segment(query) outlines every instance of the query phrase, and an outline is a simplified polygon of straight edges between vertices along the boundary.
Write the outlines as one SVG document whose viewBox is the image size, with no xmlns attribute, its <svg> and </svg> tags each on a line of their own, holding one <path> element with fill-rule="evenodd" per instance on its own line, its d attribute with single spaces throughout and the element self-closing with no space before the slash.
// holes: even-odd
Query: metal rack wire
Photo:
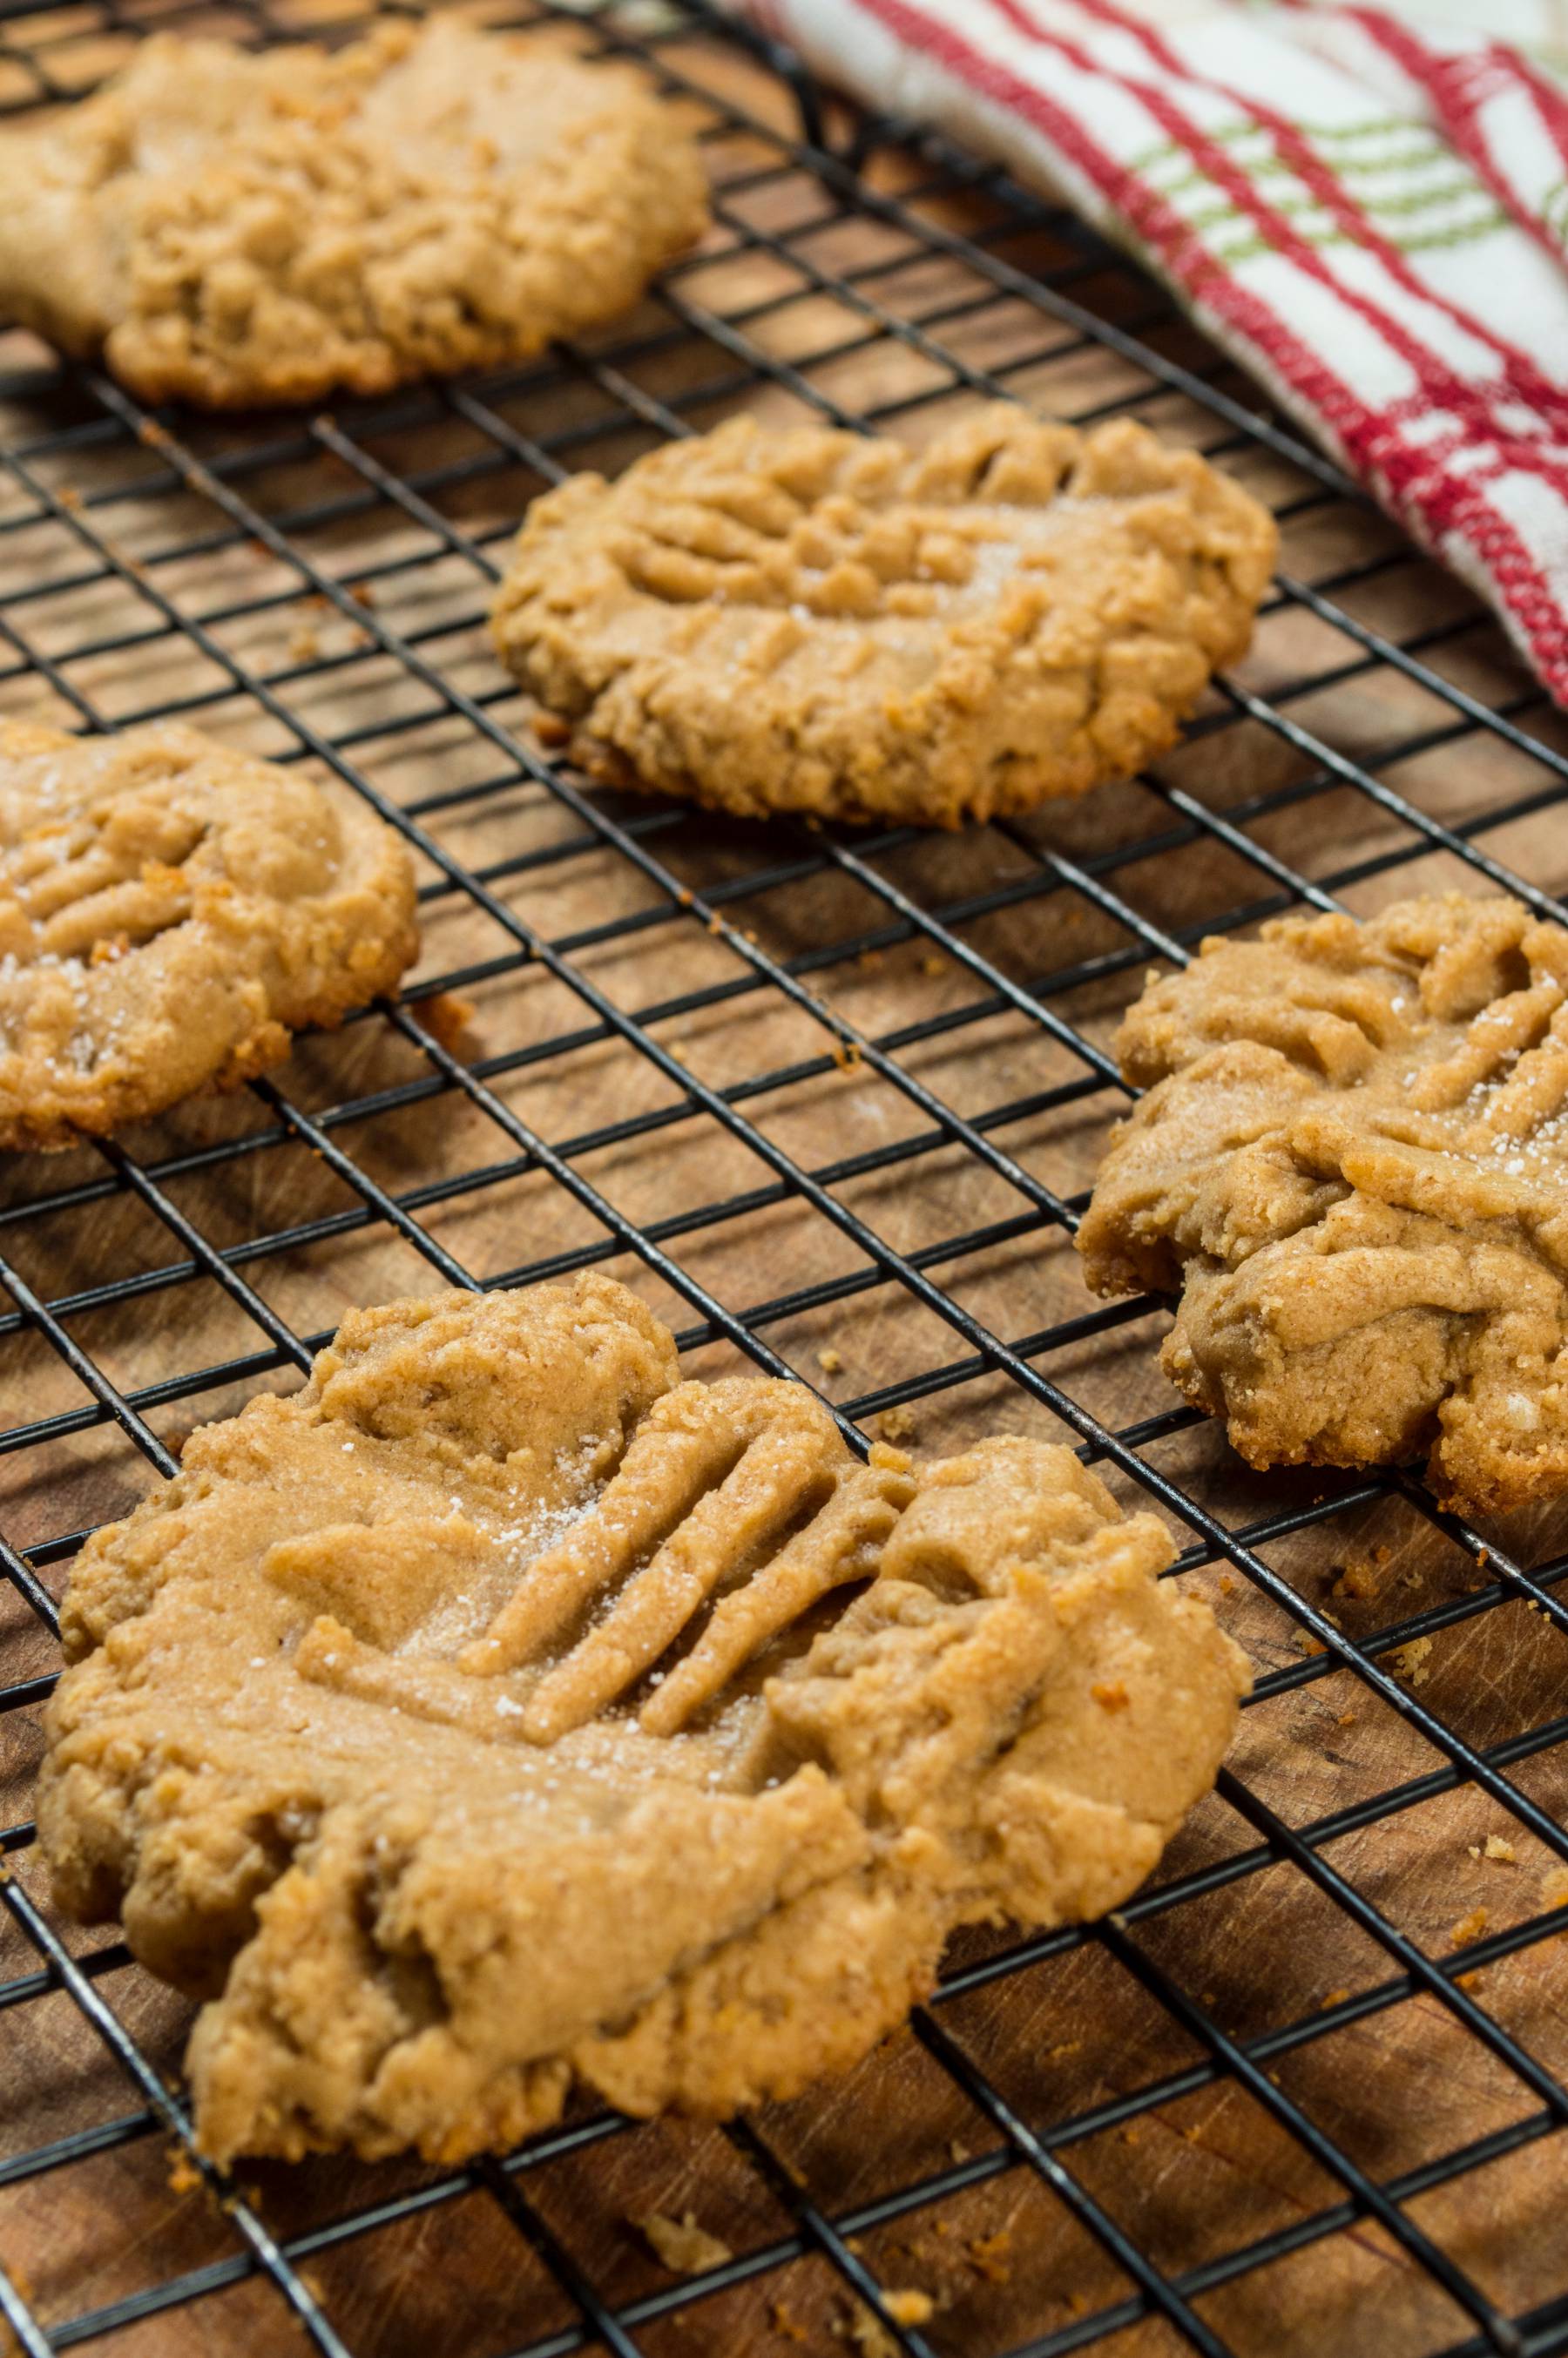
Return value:
<svg viewBox="0 0 1568 2358">
<path fill-rule="evenodd" d="M 52 2003 L 120 2077 L 102 2117 L 14 2137 L 0 2160 L 0 2311 L 29 2358 L 84 2342 L 160 2350 L 242 2287 L 332 2358 L 406 2346 L 320 2286 L 321 2265 L 416 2223 L 427 2273 L 457 2272 L 456 2218 L 475 2201 L 534 2288 L 488 2349 L 555 2353 L 760 2346 L 737 2301 L 795 2283 L 871 2351 L 1381 2349 L 1544 2353 L 1568 2348 L 1568 2238 L 1510 2225 L 1488 2172 L 1554 2146 L 1568 2119 L 1561 2045 L 1568 1836 L 1551 1774 L 1568 1714 L 1493 1724 L 1421 1665 L 1438 1641 L 1562 1643 L 1563 1534 L 1546 1522 L 1506 1547 L 1441 1512 L 1415 1481 L 1244 1480 L 1196 1419 L 1127 1373 L 1159 1334 L 1159 1303 L 1095 1304 L 1065 1281 L 1026 1332 L 1006 1324 L 1012 1279 L 1071 1237 L 1103 1126 L 1126 1099 L 1106 1038 L 1144 967 L 1284 907 L 1336 907 L 1409 876 L 1505 886 L 1561 916 L 1551 824 L 1568 790 L 1568 738 L 1483 614 L 1400 543 L 1136 273 L 1075 222 L 930 137 L 850 119 L 785 56 L 688 3 L 643 35 L 598 20 L 602 46 L 637 52 L 699 116 L 715 164 L 716 233 L 623 330 L 496 376 L 299 421 L 155 418 L 98 373 L 0 350 L 0 709 L 49 708 L 88 729 L 188 713 L 329 767 L 403 830 L 421 863 L 429 954 L 409 992 L 227 1108 L 6 1176 L 0 1209 L 0 1348 L 18 1368 L 0 1433 L 0 1564 L 15 1597 L 3 1706 L 26 1779 L 64 1574 L 89 1524 L 177 1463 L 178 1426 L 303 1369 L 331 1327 L 299 1308 L 366 1282 L 357 1252 L 395 1249 L 409 1284 L 516 1284 L 607 1261 L 677 1309 L 683 1347 L 825 1381 L 852 1310 L 896 1339 L 881 1381 L 832 1403 L 856 1445 L 878 1416 L 1020 1417 L 1059 1431 L 1184 1536 L 1176 1575 L 1205 1587 L 1265 1663 L 1209 1837 L 1108 1922 L 963 1950 L 903 2048 L 969 2125 L 935 2155 L 880 2110 L 874 2190 L 838 2200 L 777 2120 L 740 2121 L 702 2148 L 753 2185 L 770 2223 L 719 2265 L 631 2287 L 547 2196 L 553 2175 L 659 2134 L 588 2114 L 505 2158 L 444 2172 L 336 2175 L 304 2205 L 219 2180 L 199 2156 L 122 1943 L 66 1931 L 50 1914 L 25 1819 L 8 1827 L 0 2038 L 24 2034 Z M 1012 392 L 1078 418 L 1125 410 L 1188 435 L 1271 492 L 1286 527 L 1287 561 L 1251 663 L 1220 686 L 1182 755 L 1090 807 L 933 846 L 908 834 L 728 828 L 598 791 L 539 741 L 475 642 L 509 525 L 530 491 L 750 404 L 913 433 L 946 401 Z M 135 2288 L 88 2300 L 13 2265 L 6 2199 L 61 2188 L 98 2158 L 161 2153 L 168 2137 L 220 2202 L 222 2248 L 195 2258 L 153 2235 Z M 0 105 L 8 114 L 76 92 L 155 22 L 281 38 L 325 28 L 287 0 L 83 0 L 67 10 L 0 0 Z M 1002 2325 L 948 2293 L 924 2324 L 888 2300 L 896 2234 L 1006 2185 L 1044 2204 L 1022 2240 L 1082 2264 L 1048 2289 L 1014 2282 Z M 1155 2221 L 1127 2148 L 1191 2104 L 1229 2102 L 1291 2162 L 1283 2209 Z M 1019 1997 L 1093 1970 L 1160 2028 L 1071 2099 L 1050 2055 L 992 2068 L 987 2039 Z M 1348 2134 L 1325 2090 L 1410 2007 L 1449 2074 L 1491 2074 L 1463 2128 L 1401 2158 L 1411 2046 Z M 1476 1906 L 1443 1946 L 1377 1866 L 1440 1866 L 1479 1808 L 1540 1870 L 1498 1924 Z M 1301 1936 L 1250 1902 L 1278 1877 L 1363 1955 L 1357 1985 L 1260 2011 Z M 1385 2341 L 1347 2339 L 1299 2274 L 1370 2236 L 1401 2289 Z M 1344 1589 L 1351 1534 L 1384 1532 L 1396 1516 L 1420 1596 Z M 752 1300 L 749 1238 L 783 1217 L 800 1239 L 798 1284 Z M 1323 1788 L 1270 1763 L 1266 1732 L 1311 1706 Z M 521 1256 L 465 1260 L 458 1217 L 501 1200 Z M 454 1031 L 454 998 L 503 1010 L 529 990 L 528 1019 L 500 1046 Z M 1334 1754 L 1347 1696 L 1382 1730 L 1376 1774 Z M 1202 1926 L 1215 1909 L 1246 1931 L 1223 2001 Z M 142 1373 L 126 1336 L 197 1336 L 192 1364 Z M 270 2349 L 254 2311 L 179 2348 Z M 849 1137 L 828 1151 L 799 1109 L 831 1100 Z"/>
</svg>

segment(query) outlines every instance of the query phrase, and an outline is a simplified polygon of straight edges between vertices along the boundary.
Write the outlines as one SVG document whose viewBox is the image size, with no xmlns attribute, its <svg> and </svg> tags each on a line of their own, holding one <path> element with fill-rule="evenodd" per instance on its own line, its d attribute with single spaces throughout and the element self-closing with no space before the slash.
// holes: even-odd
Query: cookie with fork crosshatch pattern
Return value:
<svg viewBox="0 0 1568 2358">
<path fill-rule="evenodd" d="M 1102 1293 L 1181 1289 L 1162 1364 L 1190 1401 L 1227 1419 L 1230 1440 L 1250 1464 L 1386 1465 L 1424 1453 L 1439 1495 L 1467 1512 L 1501 1511 L 1568 1488 L 1568 935 L 1511 899 L 1453 895 L 1400 902 L 1365 924 L 1339 914 L 1273 920 L 1252 943 L 1208 939 L 1192 968 L 1152 985 L 1125 1018 L 1117 1044 L 1125 1076 L 1149 1091 L 1113 1136 L 1077 1238 L 1090 1285 Z"/>
<path fill-rule="evenodd" d="M 1203 460 L 1121 418 L 1085 433 L 1000 401 L 959 420 L 922 449 L 826 427 L 766 430 L 744 416 L 643 456 L 613 482 L 585 472 L 533 503 L 494 605 L 492 630 L 501 658 L 546 709 L 573 725 L 586 763 L 616 784 L 684 796 L 747 817 L 787 813 L 946 827 L 1023 810 L 1128 773 L 1171 745 L 1216 668 L 1245 652 L 1277 548 L 1273 518 L 1250 494 Z"/>
<path fill-rule="evenodd" d="M 395 984 L 417 953 L 413 864 L 400 837 L 346 789 L 242 754 L 182 724 L 157 724 L 110 736 L 79 737 L 31 723 L 0 720 L 0 1147 L 55 1150 L 148 1117 L 199 1091 L 234 1087 L 285 1056 L 292 1030 L 334 1024 Z"/>
<path fill-rule="evenodd" d="M 418 24 L 383 21 L 367 38 L 336 49 L 288 41 L 254 54 L 223 40 L 153 33 L 104 88 L 46 120 L 0 133 L 0 317 L 32 328 L 72 356 L 98 356 L 145 401 L 176 396 L 209 407 L 316 401 L 340 388 L 369 395 L 415 379 L 523 359 L 632 305 L 655 272 L 701 235 L 707 223 L 706 178 L 696 136 L 633 67 L 586 59 L 575 34 L 492 32 L 440 11 Z"/>
<path fill-rule="evenodd" d="M 194 1433 L 178 1476 L 82 1550 L 63 1607 L 68 1668 L 49 1707 L 38 1823 L 59 1902 L 81 1919 L 120 1911 L 130 1945 L 151 1968 L 205 2000 L 189 2048 L 200 2140 L 217 2157 L 338 2147 L 455 2159 L 554 2121 L 575 2082 L 638 2115 L 667 2106 L 719 2116 L 855 2061 L 930 1985 L 946 1933 L 977 1920 L 1048 1925 L 1110 1908 L 1148 1873 L 1186 1807 L 1210 1786 L 1247 1682 L 1244 1660 L 1200 1602 L 1159 1581 L 1173 1549 L 1153 1516 L 1128 1517 L 1065 1448 L 1001 1438 L 922 1470 L 883 1446 L 863 1466 L 804 1386 L 754 1378 L 679 1384 L 673 1338 L 634 1295 L 594 1273 L 526 1293 L 399 1303 L 350 1315 L 303 1390 Z"/>
</svg>

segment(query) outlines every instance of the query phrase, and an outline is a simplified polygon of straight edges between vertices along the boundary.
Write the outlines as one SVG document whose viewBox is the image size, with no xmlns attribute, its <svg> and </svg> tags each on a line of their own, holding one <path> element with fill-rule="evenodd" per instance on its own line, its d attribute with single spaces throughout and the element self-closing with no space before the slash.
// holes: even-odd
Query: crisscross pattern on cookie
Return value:
<svg viewBox="0 0 1568 2358">
<path fill-rule="evenodd" d="M 620 778 L 755 815 L 789 807 L 946 823 L 1082 791 L 1168 745 L 1214 667 L 1243 648 L 1271 565 L 1275 531 L 1264 510 L 1192 452 L 1173 450 L 1128 420 L 1081 433 L 998 403 L 965 417 L 921 451 L 820 427 L 770 434 L 745 418 L 645 456 L 614 484 L 580 475 L 533 504 L 493 611 L 501 655 L 543 702 L 581 728 L 587 752 Z"/>
<path fill-rule="evenodd" d="M 868 1576 L 914 1487 L 904 1459 L 883 1448 L 879 1462 L 861 1468 L 849 1455 L 826 1412 L 798 1386 L 732 1379 L 710 1387 L 687 1385 L 656 1404 L 594 1509 L 555 1547 L 538 1557 L 487 1631 L 459 1657 L 463 1670 L 487 1675 L 529 1663 L 608 1590 L 614 1591 L 607 1612 L 555 1662 L 528 1699 L 521 1726 L 535 1740 L 548 1741 L 605 1708 L 650 1671 L 721 1589 L 699 1638 L 642 1706 L 640 1720 L 652 1734 L 673 1734 L 748 1660 L 838 1584 Z"/>
<path fill-rule="evenodd" d="M 59 1900 L 82 1915 L 119 1906 L 136 1952 L 171 1977 L 210 1992 L 189 2052 L 202 2138 L 217 2155 L 337 2146 L 457 2158 L 556 2119 L 576 2077 L 627 2110 L 732 2111 L 859 2058 L 927 1985 L 953 1926 L 1005 1913 L 1040 1924 L 1109 1907 L 1148 1870 L 1181 1811 L 1212 1779 L 1246 1672 L 1205 1607 L 1161 1581 L 1171 1542 L 1152 1516 L 1128 1519 L 1067 1450 L 1000 1439 L 918 1473 L 890 1450 L 860 1466 L 820 1403 L 797 1385 L 741 1379 L 677 1386 L 672 1339 L 638 1301 L 599 1275 L 564 1288 L 394 1304 L 350 1317 L 303 1390 L 192 1436 L 178 1479 L 82 1551 L 62 1618 L 71 1665 L 53 1701 L 38 1811 Z"/>
<path fill-rule="evenodd" d="M 408 379 L 525 356 L 633 303 L 654 271 L 700 235 L 706 222 L 705 178 L 695 139 L 633 69 L 587 62 L 569 36 L 515 41 L 445 15 L 416 27 L 391 22 L 336 52 L 297 43 L 257 56 L 223 42 L 153 33 L 121 76 L 39 130 L 8 131 L 0 141 L 0 306 L 73 353 L 98 352 L 145 399 L 178 395 L 211 406 L 317 399 L 340 385 L 377 393 Z"/>
<path fill-rule="evenodd" d="M 228 751 L 193 730 L 173 725 L 92 740 L 12 721 L 0 724 L 0 1144 L 55 1147 L 151 1113 L 203 1087 L 231 1085 L 284 1055 L 291 1028 L 331 1022 L 393 984 L 416 951 L 411 862 L 396 836 L 344 794 Z"/>
<path fill-rule="evenodd" d="M 1228 1417 L 1233 1440 L 1253 1462 L 1378 1463 L 1425 1450 L 1444 1492 L 1474 1509 L 1503 1508 L 1568 1484 L 1568 934 L 1509 900 L 1399 903 L 1365 925 L 1342 916 L 1278 921 L 1254 944 L 1208 944 L 1192 969 L 1154 986 L 1127 1017 L 1119 1045 L 1126 1072 L 1150 1092 L 1112 1141 L 1079 1238 L 1091 1283 L 1105 1292 L 1143 1284 L 1184 1290 L 1163 1364 L 1189 1398 Z"/>
</svg>

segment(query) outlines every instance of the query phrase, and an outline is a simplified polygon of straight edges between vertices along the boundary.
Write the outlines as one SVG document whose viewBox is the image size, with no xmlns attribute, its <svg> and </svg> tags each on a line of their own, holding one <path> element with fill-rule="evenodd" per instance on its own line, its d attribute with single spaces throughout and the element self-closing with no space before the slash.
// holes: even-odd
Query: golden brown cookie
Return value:
<svg viewBox="0 0 1568 2358">
<path fill-rule="evenodd" d="M 104 737 L 76 737 L 34 724 L 0 721 L 0 1147 L 59 1149 L 156 1113 L 196 1091 L 232 1087 L 286 1055 L 291 1030 L 331 1024 L 395 985 L 417 951 L 412 863 L 398 836 L 349 793 L 226 749 L 189 726 L 159 725 Z"/>
<path fill-rule="evenodd" d="M 682 795 L 749 817 L 784 812 L 946 826 L 1025 809 L 1131 771 L 1172 743 L 1215 667 L 1244 651 L 1274 557 L 1276 532 L 1267 510 L 1193 452 L 1171 449 L 1125 420 L 1082 434 L 1002 402 L 980 409 L 920 451 L 826 428 L 766 431 L 745 418 L 646 455 L 613 483 L 584 473 L 536 501 L 524 522 L 492 619 L 500 656 L 543 705 L 576 726 L 585 757 L 618 783 Z"/>
<path fill-rule="evenodd" d="M 1399 903 L 1366 925 L 1340 915 L 1278 919 L 1254 942 L 1207 941 L 1193 967 L 1150 988 L 1125 1019 L 1117 1044 L 1126 1076 L 1150 1091 L 1115 1133 L 1077 1238 L 1089 1283 L 1099 1293 L 1182 1289 L 1162 1364 L 1190 1401 L 1227 1419 L 1230 1440 L 1251 1464 L 1381 1465 L 1425 1454 L 1439 1495 L 1467 1511 L 1499 1511 L 1568 1488 L 1568 936 L 1510 899 L 1451 896 Z"/>
<path fill-rule="evenodd" d="M 300 44 L 251 55 L 222 41 L 154 34 L 105 89 L 44 124 L 0 136 L 0 315 L 33 328 L 71 355 L 97 356 L 145 400 L 174 395 L 210 406 L 317 401 L 338 387 L 369 395 L 413 379 L 523 358 L 633 303 L 653 274 L 703 233 L 706 179 L 694 138 L 633 68 L 587 62 L 570 40 L 489 34 L 443 13 L 416 27 L 395 23 L 336 53 Z"/>
<path fill-rule="evenodd" d="M 120 1911 L 130 1944 L 149 1966 L 204 1999 L 188 2055 L 201 2142 L 215 2157 L 340 2147 L 455 2159 L 556 2120 L 574 2082 L 639 2115 L 668 2106 L 719 2116 L 855 2061 L 928 1986 L 951 1928 L 1007 1916 L 1040 1926 L 1101 1912 L 1136 1886 L 1216 1771 L 1247 1682 L 1243 1660 L 1201 1603 L 1160 1582 L 1172 1547 L 1152 1515 L 1127 1519 L 1066 1449 L 1000 1439 L 921 1471 L 883 1447 L 863 1466 L 804 1387 L 754 1379 L 678 1384 L 671 1336 L 633 1295 L 598 1274 L 560 1288 L 395 1303 L 350 1315 L 303 1390 L 194 1433 L 178 1476 L 83 1549 L 63 1609 L 68 1669 L 50 1705 L 38 1820 L 59 1902 L 79 1918 Z"/>
</svg>

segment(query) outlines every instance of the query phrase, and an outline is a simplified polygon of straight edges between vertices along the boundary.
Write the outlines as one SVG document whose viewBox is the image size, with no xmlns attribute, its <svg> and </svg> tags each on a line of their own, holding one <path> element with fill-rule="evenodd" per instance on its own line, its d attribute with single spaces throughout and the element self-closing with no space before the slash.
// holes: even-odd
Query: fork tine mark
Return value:
<svg viewBox="0 0 1568 2358">
<path fill-rule="evenodd" d="M 699 1641 L 646 1701 L 639 1723 L 652 1736 L 674 1735 L 762 1648 L 835 1586 L 866 1575 L 875 1568 L 875 1553 L 886 1541 L 914 1488 L 911 1476 L 874 1466 L 858 1469 L 839 1486 L 824 1509 L 747 1583 L 719 1601 Z"/>
<path fill-rule="evenodd" d="M 780 1385 L 772 1412 L 718 1487 L 703 1497 L 647 1564 L 622 1590 L 607 1619 L 591 1630 L 545 1678 L 525 1706 L 524 1730 L 537 1741 L 548 1742 L 600 1712 L 654 1664 L 721 1582 L 790 1522 L 824 1473 L 824 1439 L 843 1449 L 824 1415 L 804 1392 L 790 1401 L 792 1388 Z"/>
</svg>

